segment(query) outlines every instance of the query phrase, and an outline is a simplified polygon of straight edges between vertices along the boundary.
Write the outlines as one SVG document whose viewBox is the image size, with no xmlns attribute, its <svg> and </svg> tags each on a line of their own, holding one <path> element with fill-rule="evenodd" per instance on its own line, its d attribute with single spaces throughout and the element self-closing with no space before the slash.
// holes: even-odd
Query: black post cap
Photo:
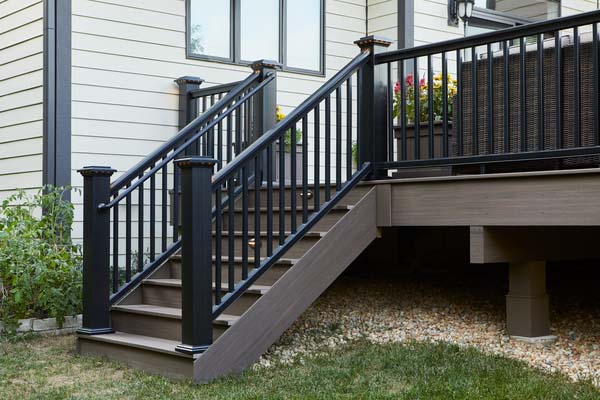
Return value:
<svg viewBox="0 0 600 400">
<path fill-rule="evenodd" d="M 106 175 L 110 176 L 117 172 L 116 170 L 108 166 L 86 166 L 76 172 L 79 172 L 81 175 L 86 176 Z"/>
<path fill-rule="evenodd" d="M 187 76 L 183 76 L 175 80 L 175 81 L 178 85 L 187 84 L 194 84 L 198 85 L 202 84 L 205 80 L 198 77 Z"/>
<path fill-rule="evenodd" d="M 369 35 L 371 36 L 366 36 L 359 39 L 354 42 L 357 45 L 362 49 L 367 49 L 376 45 L 387 47 L 391 45 L 394 42 L 390 39 L 385 37 L 374 35 Z"/>
<path fill-rule="evenodd" d="M 259 71 L 266 68 L 280 70 L 283 68 L 282 64 L 274 60 L 260 59 L 262 60 L 257 60 L 251 63 L 250 67 L 251 67 L 253 71 Z"/>
<path fill-rule="evenodd" d="M 219 161 L 213 158 L 200 156 L 190 156 L 188 157 L 180 158 L 175 160 L 175 164 L 181 168 L 198 167 L 208 167 L 212 168 Z"/>
</svg>

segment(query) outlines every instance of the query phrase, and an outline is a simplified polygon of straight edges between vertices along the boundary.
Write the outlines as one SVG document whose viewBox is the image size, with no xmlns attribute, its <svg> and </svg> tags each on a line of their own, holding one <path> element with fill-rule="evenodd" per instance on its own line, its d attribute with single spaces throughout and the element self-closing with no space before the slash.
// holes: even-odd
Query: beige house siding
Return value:
<svg viewBox="0 0 600 400">
<path fill-rule="evenodd" d="M 393 42 L 389 49 L 397 49 L 398 29 L 398 0 L 368 0 L 368 17 L 367 26 L 369 35 L 376 35 L 385 37 L 392 40 Z"/>
<path fill-rule="evenodd" d="M 9 195 L 17 188 L 33 190 L 39 188 L 42 184 L 43 90 L 43 0 L 5 0 L 0 2 L 0 200 Z"/>
<path fill-rule="evenodd" d="M 597 9 L 597 0 L 562 0 L 561 5 L 561 10 L 562 16 L 572 15 L 583 12 L 591 11 Z"/>
<path fill-rule="evenodd" d="M 244 79 L 250 72 L 249 67 L 187 59 L 185 45 L 185 2 L 181 0 L 79 0 L 73 3 L 72 134 L 72 181 L 75 187 L 81 186 L 81 178 L 76 170 L 84 165 L 110 165 L 121 173 L 132 167 L 135 163 L 177 132 L 178 114 L 178 89 L 173 80 L 184 75 L 197 76 L 206 80 L 202 87 Z M 362 0 L 326 0 L 325 77 L 281 72 L 278 79 L 278 101 L 284 113 L 288 113 L 357 54 L 359 49 L 352 43 L 366 34 L 366 3 Z M 72 198 L 77 210 L 76 220 L 81 221 L 81 196 L 75 193 Z M 82 231 L 77 223 L 74 236 L 79 237 Z M 313 145 L 309 139 L 309 151 Z"/>
</svg>

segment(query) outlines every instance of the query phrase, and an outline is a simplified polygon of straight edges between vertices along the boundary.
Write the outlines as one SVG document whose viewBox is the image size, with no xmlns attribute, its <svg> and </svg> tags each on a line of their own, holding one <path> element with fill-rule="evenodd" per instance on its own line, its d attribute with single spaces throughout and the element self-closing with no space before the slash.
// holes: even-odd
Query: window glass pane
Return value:
<svg viewBox="0 0 600 400">
<path fill-rule="evenodd" d="M 521 0 L 517 1 L 513 0 L 475 0 L 475 6 L 482 8 L 487 8 L 508 14 L 516 17 L 534 20 L 545 20 L 559 17 L 560 7 L 560 3 L 556 0 Z"/>
<path fill-rule="evenodd" d="M 286 53 L 287 59 L 286 66 L 316 71 L 320 70 L 321 60 L 320 42 L 321 38 L 321 0 L 287 0 L 287 21 L 286 25 L 287 33 Z"/>
<path fill-rule="evenodd" d="M 279 0 L 242 0 L 241 5 L 241 59 L 245 61 L 253 61 L 261 59 L 269 59 L 279 61 Z"/>
<path fill-rule="evenodd" d="M 230 1 L 222 0 L 218 1 L 202 0 L 191 0 L 190 14 L 190 51 L 195 54 L 206 55 L 227 58 L 231 57 L 230 41 L 231 35 L 231 16 Z"/>
</svg>

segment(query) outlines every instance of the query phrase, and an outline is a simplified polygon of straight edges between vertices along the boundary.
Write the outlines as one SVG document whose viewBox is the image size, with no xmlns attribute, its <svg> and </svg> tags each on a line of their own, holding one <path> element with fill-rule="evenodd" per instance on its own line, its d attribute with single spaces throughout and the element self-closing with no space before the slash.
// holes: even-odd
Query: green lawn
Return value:
<svg viewBox="0 0 600 400">
<path fill-rule="evenodd" d="M 290 365 L 277 365 L 267 369 L 252 370 L 239 377 L 223 379 L 208 385 L 197 386 L 187 382 L 176 382 L 139 372 L 104 360 L 79 357 L 73 354 L 74 338 L 70 337 L 36 338 L 0 343 L 0 399 L 54 399 L 69 398 L 112 399 L 165 399 L 212 398 L 219 399 L 308 398 L 312 399 L 345 398 L 374 399 L 378 398 L 415 399 L 600 399 L 600 391 L 588 383 L 573 383 L 562 375 L 549 375 L 527 367 L 523 363 L 505 358 L 485 355 L 474 350 L 462 350 L 457 347 L 442 344 L 376 345 L 361 342 L 327 354 Z"/>
</svg>

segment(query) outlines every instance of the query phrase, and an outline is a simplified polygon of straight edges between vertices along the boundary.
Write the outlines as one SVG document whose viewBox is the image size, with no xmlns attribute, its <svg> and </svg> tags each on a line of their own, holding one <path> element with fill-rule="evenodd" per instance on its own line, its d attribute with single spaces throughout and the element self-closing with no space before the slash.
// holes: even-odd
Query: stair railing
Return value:
<svg viewBox="0 0 600 400">
<path fill-rule="evenodd" d="M 390 76 L 387 86 L 389 112 L 388 153 L 377 165 L 381 170 L 414 173 L 416 168 L 433 167 L 438 171 L 443 168 L 449 173 L 511 172 L 526 170 L 595 167 L 600 165 L 600 11 L 593 11 L 462 38 L 382 53 L 376 56 L 375 64 L 397 72 L 398 81 Z"/>
<path fill-rule="evenodd" d="M 212 166 L 217 162 L 209 157 L 187 157 L 176 161 L 182 169 L 183 220 L 182 267 L 182 343 L 176 350 L 189 354 L 202 353 L 213 341 L 213 321 L 241 296 L 273 265 L 296 244 L 309 235 L 311 229 L 353 188 L 363 179 L 377 176 L 371 165 L 386 154 L 385 139 L 387 124 L 385 101 L 388 97 L 381 87 L 387 80 L 387 69 L 374 65 L 374 56 L 391 43 L 373 36 L 356 41 L 363 51 L 284 119 L 262 135 L 232 161 L 211 177 Z M 385 105 L 381 110 L 374 106 L 376 98 Z M 254 211 L 254 219 L 249 222 L 251 206 Z M 261 214 L 266 215 L 266 223 L 262 224 Z"/>
<path fill-rule="evenodd" d="M 237 138 L 253 136 L 247 130 L 270 123 L 264 121 L 256 122 L 248 110 L 265 108 L 265 104 L 261 103 L 264 93 L 276 94 L 276 63 L 259 61 L 251 65 L 253 72 L 245 79 L 232 85 L 223 85 L 211 90 L 221 90 L 211 107 L 206 107 L 176 135 L 111 183 L 109 178 L 117 171 L 109 167 L 86 167 L 78 171 L 84 176 L 83 301 L 83 326 L 78 333 L 87 334 L 99 334 L 111 332 L 109 308 L 134 288 L 181 247 L 180 173 L 173 160 L 184 154 L 196 154 L 217 159 L 211 174 L 223 168 L 250 144 L 249 140 L 235 142 Z M 205 94 L 207 89 L 186 90 L 190 105 Z M 264 109 L 264 115 L 271 116 L 271 125 L 275 123 L 275 105 L 269 115 L 269 109 Z"/>
</svg>

